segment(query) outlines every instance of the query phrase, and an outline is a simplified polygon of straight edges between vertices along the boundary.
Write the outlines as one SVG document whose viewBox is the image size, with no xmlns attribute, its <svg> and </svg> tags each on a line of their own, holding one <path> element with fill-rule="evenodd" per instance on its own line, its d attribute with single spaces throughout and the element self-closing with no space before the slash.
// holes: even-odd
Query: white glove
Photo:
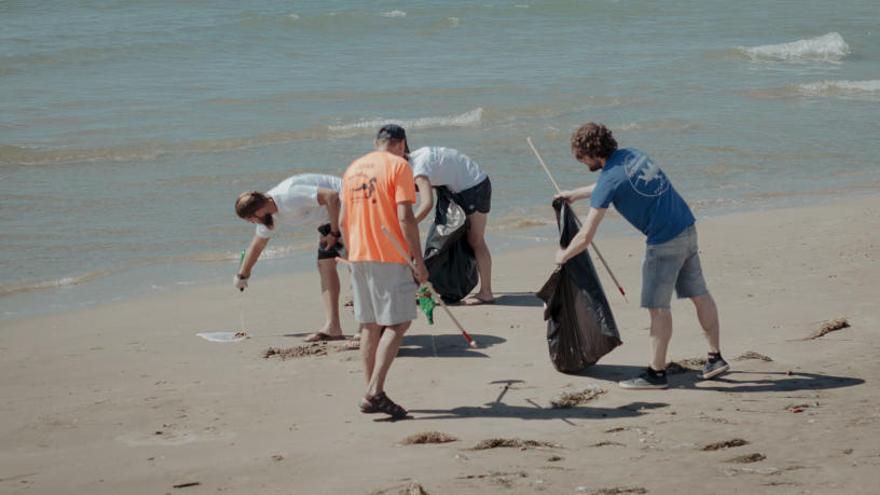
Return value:
<svg viewBox="0 0 880 495">
<path fill-rule="evenodd" d="M 244 291 L 244 289 L 248 287 L 247 277 L 243 278 L 238 274 L 237 273 L 234 277 L 234 286 L 240 290 L 240 291 Z"/>
</svg>

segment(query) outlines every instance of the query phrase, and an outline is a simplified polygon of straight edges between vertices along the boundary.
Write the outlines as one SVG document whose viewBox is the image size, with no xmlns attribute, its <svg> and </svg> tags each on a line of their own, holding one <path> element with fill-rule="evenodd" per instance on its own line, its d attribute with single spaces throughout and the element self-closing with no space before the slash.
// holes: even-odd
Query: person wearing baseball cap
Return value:
<svg viewBox="0 0 880 495">
<path fill-rule="evenodd" d="M 416 196 L 412 172 L 405 157 L 407 151 L 405 130 L 394 124 L 381 127 L 374 142 L 375 150 L 353 161 L 343 176 L 343 201 L 341 225 L 351 267 L 351 280 L 355 317 L 360 325 L 360 346 L 367 389 L 358 406 L 363 413 L 385 413 L 397 420 L 407 416 L 407 411 L 388 397 L 384 388 L 386 377 L 406 332 L 416 317 L 415 295 L 418 285 L 428 280 L 428 273 L 422 257 L 418 226 L 412 209 Z M 402 248 L 409 252 L 406 256 L 398 252 Z"/>
<path fill-rule="evenodd" d="M 404 146 L 403 151 L 404 155 L 403 157 L 408 159 L 410 152 L 405 131 L 403 127 L 395 124 L 385 124 L 378 132 L 376 138 L 377 143 L 381 142 L 402 141 Z"/>
</svg>

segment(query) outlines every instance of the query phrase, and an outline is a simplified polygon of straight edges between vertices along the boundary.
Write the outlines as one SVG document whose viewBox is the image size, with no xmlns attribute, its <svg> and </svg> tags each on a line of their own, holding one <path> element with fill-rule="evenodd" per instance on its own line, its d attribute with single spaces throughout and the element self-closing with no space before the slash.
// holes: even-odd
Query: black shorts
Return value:
<svg viewBox="0 0 880 495">
<path fill-rule="evenodd" d="M 341 236 L 334 245 L 329 249 L 325 249 L 319 240 L 317 256 L 317 260 L 334 259 L 337 257 L 345 258 L 345 251 Z M 319 233 L 325 235 L 330 232 L 330 224 L 323 224 L 318 229 Z"/>
<path fill-rule="evenodd" d="M 464 210 L 466 215 L 470 215 L 476 212 L 487 214 L 491 208 L 491 198 L 492 188 L 490 179 L 488 177 L 475 186 L 457 193 L 453 194 L 453 198 Z"/>
</svg>

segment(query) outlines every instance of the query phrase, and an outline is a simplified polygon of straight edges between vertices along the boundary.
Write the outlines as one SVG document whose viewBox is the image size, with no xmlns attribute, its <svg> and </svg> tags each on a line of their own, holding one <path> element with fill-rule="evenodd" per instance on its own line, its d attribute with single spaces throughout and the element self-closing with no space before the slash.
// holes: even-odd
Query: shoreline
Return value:
<svg viewBox="0 0 880 495">
<path fill-rule="evenodd" d="M 220 262 L 187 262 L 176 261 L 166 264 L 153 264 L 119 270 L 111 268 L 104 271 L 107 275 L 68 286 L 63 283 L 66 279 L 91 278 L 92 273 L 59 278 L 55 287 L 51 282 L 38 283 L 52 288 L 27 290 L 1 297 L 0 306 L 22 308 L 17 312 L 4 311 L 0 316 L 0 322 L 11 322 L 41 316 L 59 315 L 69 311 L 87 310 L 118 302 L 148 298 L 169 290 L 173 293 L 191 288 L 223 284 L 224 275 L 218 273 L 224 270 L 233 275 L 234 268 L 219 270 Z M 512 227 L 508 225 L 493 230 L 491 220 L 487 235 L 493 255 L 503 255 L 521 250 L 527 250 L 544 243 L 553 241 L 557 234 L 549 205 L 545 224 L 525 227 Z M 257 266 L 257 283 L 277 277 L 300 276 L 315 270 L 311 244 L 301 236 L 287 240 L 280 248 L 290 254 L 260 260 Z M 786 197 L 781 203 L 763 204 L 747 208 L 741 205 L 747 200 L 741 200 L 738 208 L 728 212 L 722 207 L 714 208 L 699 207 L 694 209 L 698 224 L 710 220 L 754 212 L 809 208 L 815 205 L 834 204 L 836 197 L 828 195 L 815 197 L 804 194 L 794 194 Z M 599 236 L 609 239 L 640 237 L 639 233 L 611 209 L 599 232 Z M 850 198 L 865 198 L 880 195 L 870 187 Z M 579 202 L 574 210 L 582 219 L 586 212 L 585 202 Z M 188 280 L 171 280 L 180 273 L 189 274 Z M 309 247 L 290 248 L 287 244 L 296 244 Z M 239 258 L 237 254 L 230 257 L 230 264 Z M 427 228 L 422 225 L 422 240 Z M 117 288 L 122 280 L 123 290 Z M 537 212 L 538 207 L 533 207 L 531 212 Z"/>
</svg>

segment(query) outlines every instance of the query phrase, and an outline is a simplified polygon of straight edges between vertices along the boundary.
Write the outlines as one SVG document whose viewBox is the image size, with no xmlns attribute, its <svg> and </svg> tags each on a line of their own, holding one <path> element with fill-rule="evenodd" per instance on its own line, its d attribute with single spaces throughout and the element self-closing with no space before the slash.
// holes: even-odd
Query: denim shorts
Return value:
<svg viewBox="0 0 880 495">
<path fill-rule="evenodd" d="M 664 243 L 647 246 L 642 267 L 642 278 L 641 307 L 652 309 L 670 309 L 673 287 L 678 298 L 689 298 L 709 294 L 702 272 L 698 250 L 696 226 L 691 225 L 674 238 Z"/>
</svg>

